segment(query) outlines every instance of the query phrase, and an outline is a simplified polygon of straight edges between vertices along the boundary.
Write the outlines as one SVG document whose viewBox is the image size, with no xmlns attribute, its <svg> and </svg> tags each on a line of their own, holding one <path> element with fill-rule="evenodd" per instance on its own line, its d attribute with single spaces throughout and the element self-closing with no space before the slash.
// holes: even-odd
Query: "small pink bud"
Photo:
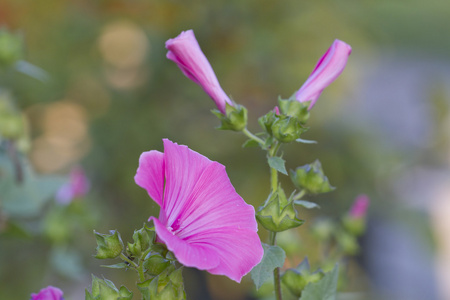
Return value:
<svg viewBox="0 0 450 300">
<path fill-rule="evenodd" d="M 362 194 L 362 195 L 357 196 L 349 212 L 350 217 L 355 218 L 363 218 L 366 216 L 370 201 L 369 197 L 366 195 Z"/>
<path fill-rule="evenodd" d="M 63 300 L 63 292 L 58 288 L 52 286 L 48 286 L 48 287 L 41 289 L 39 293 L 37 294 L 32 293 L 31 296 L 31 300 Z"/>
<path fill-rule="evenodd" d="M 175 38 L 168 40 L 165 45 L 168 50 L 167 58 L 175 62 L 184 74 L 187 77 L 202 87 L 204 91 L 208 94 L 215 103 L 220 112 L 224 114 L 226 113 L 226 103 L 234 107 L 233 103 L 222 89 L 211 66 L 206 57 L 203 53 L 195 37 L 193 30 L 189 30 L 183 32 Z"/>
<path fill-rule="evenodd" d="M 55 197 L 57 202 L 61 204 L 68 204 L 75 198 L 81 197 L 85 196 L 88 192 L 90 188 L 90 182 L 86 176 L 84 171 L 81 167 L 77 166 L 77 167 L 73 168 L 70 174 L 69 182 L 63 185 L 57 192 Z"/>
<path fill-rule="evenodd" d="M 353 49 L 346 43 L 336 39 L 327 51 L 319 60 L 313 71 L 307 80 L 299 90 L 297 91 L 295 96 L 298 101 L 303 102 L 311 101 L 309 106 L 309 110 L 313 107 L 323 90 L 337 78 L 343 71 L 346 65 L 348 57 Z"/>
<path fill-rule="evenodd" d="M 280 115 L 280 112 L 278 106 L 275 106 L 273 110 L 273 111 L 276 115 Z"/>
</svg>

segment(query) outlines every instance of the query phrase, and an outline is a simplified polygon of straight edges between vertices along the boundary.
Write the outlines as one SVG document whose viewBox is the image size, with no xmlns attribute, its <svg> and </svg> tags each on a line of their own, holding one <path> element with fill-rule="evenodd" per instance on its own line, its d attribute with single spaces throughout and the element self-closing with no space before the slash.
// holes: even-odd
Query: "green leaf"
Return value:
<svg viewBox="0 0 450 300">
<path fill-rule="evenodd" d="M 280 157 L 270 157 L 269 156 L 268 161 L 270 167 L 275 169 L 279 172 L 283 174 L 288 175 L 288 174 L 285 167 L 285 160 L 284 160 Z"/>
<path fill-rule="evenodd" d="M 338 277 L 338 265 L 336 265 L 332 271 L 325 274 L 325 276 L 320 280 L 316 282 L 308 284 L 303 291 L 300 300 L 315 300 L 319 299 L 324 300 L 335 300 L 336 298 Z"/>
<path fill-rule="evenodd" d="M 311 140 L 307 140 L 299 138 L 295 140 L 297 141 L 296 142 L 307 144 L 317 144 L 317 141 Z"/>
<path fill-rule="evenodd" d="M 259 143 L 256 141 L 252 139 L 250 139 L 246 141 L 242 146 L 244 148 L 255 147 L 259 146 Z"/>
<path fill-rule="evenodd" d="M 283 266 L 286 256 L 284 250 L 277 246 L 273 246 L 262 243 L 263 248 L 264 250 L 264 254 L 261 262 L 252 269 L 251 274 L 252 279 L 257 289 L 261 287 L 263 283 L 270 279 L 273 275 L 273 272 L 275 268 Z"/>
<path fill-rule="evenodd" d="M 295 200 L 294 203 L 298 205 L 300 205 L 308 209 L 316 208 L 320 208 L 321 207 L 317 204 L 316 203 L 304 200 Z"/>
<path fill-rule="evenodd" d="M 129 266 L 125 263 L 116 263 L 118 264 L 106 265 L 101 265 L 101 267 L 111 268 L 114 269 L 118 269 L 129 268 Z"/>
</svg>

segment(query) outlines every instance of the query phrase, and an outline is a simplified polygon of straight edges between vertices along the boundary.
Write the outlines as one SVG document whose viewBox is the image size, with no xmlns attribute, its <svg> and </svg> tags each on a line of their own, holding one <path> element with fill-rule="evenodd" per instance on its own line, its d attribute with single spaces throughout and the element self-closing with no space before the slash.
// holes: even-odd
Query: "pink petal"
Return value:
<svg viewBox="0 0 450 300">
<path fill-rule="evenodd" d="M 153 220 L 158 238 L 162 240 L 166 245 L 168 249 L 174 253 L 178 261 L 185 266 L 197 268 L 201 270 L 207 270 L 216 267 L 219 263 L 219 259 L 216 255 L 212 255 L 208 245 L 199 243 L 195 244 L 191 244 L 179 238 L 157 219 L 152 217 L 148 220 Z"/>
<path fill-rule="evenodd" d="M 134 179 L 137 184 L 143 188 L 146 189 L 149 195 L 157 204 L 161 206 L 163 197 L 164 185 L 164 154 L 158 151 L 152 150 L 154 151 L 150 151 L 142 153 L 139 160 L 139 166 L 136 174 Z"/>
<path fill-rule="evenodd" d="M 202 87 L 205 92 L 209 95 L 216 104 L 219 110 L 223 113 L 225 112 L 226 103 L 233 106 L 233 103 L 222 89 L 212 68 L 206 57 L 203 53 L 198 43 L 192 30 L 189 30 L 182 33 L 174 39 L 169 39 L 166 43 L 166 48 L 168 49 L 167 58 L 175 62 L 183 73 L 187 77 Z"/>
<path fill-rule="evenodd" d="M 363 194 L 358 196 L 357 196 L 349 212 L 349 215 L 354 218 L 362 218 L 366 216 L 368 208 L 370 204 L 370 200 L 368 196 Z"/>
<path fill-rule="evenodd" d="M 207 158 L 188 148 L 174 143 L 168 140 L 164 140 L 164 158 L 166 183 L 163 202 L 158 220 L 152 217 L 158 237 L 174 254 L 182 264 L 208 271 L 213 274 L 225 275 L 238 282 L 262 259 L 263 251 L 257 232 L 257 227 L 254 208 L 246 203 L 236 192 L 227 175 L 224 166 Z"/>
<path fill-rule="evenodd" d="M 301 102 L 311 101 L 309 109 L 313 107 L 323 90 L 337 78 L 343 71 L 346 65 L 349 54 L 350 55 L 352 48 L 347 44 L 339 40 L 335 40 L 331 46 L 323 56 L 319 60 L 313 71 L 307 80 L 300 89 L 296 92 L 296 99 Z"/>
<path fill-rule="evenodd" d="M 48 287 L 41 289 L 39 293 L 37 294 L 31 294 L 31 300 L 61 300 L 63 295 L 63 292 L 58 288 L 52 286 L 48 286 Z"/>
</svg>

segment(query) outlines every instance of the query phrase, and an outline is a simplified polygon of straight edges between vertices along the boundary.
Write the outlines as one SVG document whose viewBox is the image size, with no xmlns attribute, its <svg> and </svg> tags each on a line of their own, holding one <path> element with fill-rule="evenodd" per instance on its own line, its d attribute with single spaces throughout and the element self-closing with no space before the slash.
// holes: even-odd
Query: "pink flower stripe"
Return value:
<svg viewBox="0 0 450 300">
<path fill-rule="evenodd" d="M 254 208 L 246 203 L 236 192 L 227 175 L 224 166 L 207 158 L 183 145 L 179 145 L 164 138 L 164 153 L 154 151 L 144 152 L 140 158 L 135 180 L 138 185 L 147 190 L 148 194 L 161 207 L 159 218 L 152 217 L 148 220 L 153 220 L 158 238 L 172 251 L 180 263 L 186 266 L 208 271 L 213 274 L 224 275 L 238 282 L 262 259 L 263 251 L 260 240 L 257 234 L 257 227 Z"/>
<path fill-rule="evenodd" d="M 363 194 L 358 196 L 357 197 L 354 202 L 349 212 L 349 215 L 354 218 L 363 218 L 366 216 L 368 208 L 370 204 L 370 200 L 368 196 Z"/>
</svg>

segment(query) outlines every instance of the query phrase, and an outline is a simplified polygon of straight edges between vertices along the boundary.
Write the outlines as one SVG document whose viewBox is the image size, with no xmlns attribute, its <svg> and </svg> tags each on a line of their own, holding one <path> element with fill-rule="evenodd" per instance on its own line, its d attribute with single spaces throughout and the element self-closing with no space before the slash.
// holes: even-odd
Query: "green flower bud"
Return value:
<svg viewBox="0 0 450 300">
<path fill-rule="evenodd" d="M 226 115 L 222 114 L 219 110 L 215 109 L 211 112 L 218 117 L 221 121 L 221 125 L 218 129 L 226 130 L 241 131 L 246 128 L 247 124 L 247 114 L 248 116 L 247 110 L 244 106 L 240 105 L 231 106 L 227 102 L 226 107 Z"/>
<path fill-rule="evenodd" d="M 313 235 L 321 241 L 327 240 L 328 239 L 332 236 L 335 225 L 333 222 L 327 219 L 317 220 L 312 226 L 311 229 Z"/>
<path fill-rule="evenodd" d="M 317 159 L 314 163 L 306 165 L 299 167 L 294 171 L 291 170 L 290 174 L 291 179 L 296 187 L 300 189 L 304 189 L 310 194 L 316 194 L 329 192 L 335 189 L 334 187 L 329 184 L 328 178 L 324 175 L 321 164 Z"/>
<path fill-rule="evenodd" d="M 152 253 L 149 257 L 144 260 L 144 267 L 147 271 L 145 272 L 151 276 L 156 276 L 158 275 L 166 269 L 170 265 L 170 261 L 163 257 L 161 254 L 157 253 Z"/>
<path fill-rule="evenodd" d="M 162 273 L 157 276 L 153 278 L 137 284 L 138 288 L 143 295 L 143 299 L 160 300 L 164 300 L 168 299 L 173 300 L 182 300 L 186 299 L 186 296 L 184 290 L 182 274 L 182 268 L 176 269 L 174 265 L 170 265 L 169 267 L 165 269 Z"/>
<path fill-rule="evenodd" d="M 150 230 L 144 224 L 144 227 L 138 230 L 135 230 L 133 235 L 133 239 L 134 243 L 127 243 L 127 249 L 128 253 L 135 257 L 140 257 L 141 254 L 152 245 L 155 237 L 155 232 Z"/>
<path fill-rule="evenodd" d="M 0 67 L 11 66 L 17 61 L 21 59 L 23 55 L 23 43 L 22 39 L 19 35 L 10 33 L 5 29 L 0 29 Z"/>
<path fill-rule="evenodd" d="M 345 229 L 351 234 L 355 236 L 359 236 L 363 234 L 365 232 L 366 226 L 366 222 L 365 218 L 356 218 L 346 215 L 346 216 L 342 218 L 342 223 Z"/>
<path fill-rule="evenodd" d="M 119 300 L 133 299 L 133 293 L 124 286 L 121 286 L 118 290 L 115 286 L 114 283 L 106 279 L 102 280 L 93 275 L 92 276 L 92 290 L 91 294 L 86 288 L 85 293 L 85 300 L 102 300 L 104 299 Z"/>
<path fill-rule="evenodd" d="M 114 258 L 118 257 L 123 250 L 124 246 L 119 233 L 117 231 L 113 230 L 110 231 L 110 234 L 103 234 L 93 231 L 96 237 L 97 245 L 96 251 L 97 253 L 95 257 L 99 259 Z"/>
<path fill-rule="evenodd" d="M 323 278 L 324 272 L 318 271 L 311 273 L 309 263 L 306 257 L 305 260 L 296 267 L 298 268 L 291 268 L 286 271 L 281 278 L 283 284 L 288 288 L 290 292 L 298 298 L 301 297 L 302 292 L 307 284 L 316 282 Z"/>
<path fill-rule="evenodd" d="M 259 124 L 262 128 L 265 131 L 269 134 L 272 135 L 272 125 L 278 118 L 275 113 L 276 112 L 271 111 L 270 112 L 263 116 L 258 119 L 258 122 Z"/>
<path fill-rule="evenodd" d="M 345 254 L 350 255 L 356 255 L 359 251 L 359 246 L 357 242 L 356 237 L 346 232 L 341 230 L 336 233 L 336 239 L 339 246 Z"/>
<path fill-rule="evenodd" d="M 305 129 L 296 118 L 280 115 L 273 123 L 271 127 L 272 133 L 275 138 L 279 141 L 284 143 L 288 143 L 294 141 L 299 138 L 301 134 L 305 131 Z"/>
<path fill-rule="evenodd" d="M 310 115 L 308 110 L 309 104 L 309 102 L 300 102 L 294 99 L 285 100 L 281 99 L 278 100 L 280 113 L 287 116 L 296 118 L 301 124 L 305 124 L 309 118 Z"/>
<path fill-rule="evenodd" d="M 287 199 L 284 192 L 281 187 L 278 187 L 277 191 L 271 194 L 263 206 L 261 206 L 256 214 L 257 220 L 267 229 L 274 232 L 279 232 L 302 225 L 304 221 L 297 218 L 297 213 L 294 206 L 294 202 L 290 199 Z"/>
</svg>

